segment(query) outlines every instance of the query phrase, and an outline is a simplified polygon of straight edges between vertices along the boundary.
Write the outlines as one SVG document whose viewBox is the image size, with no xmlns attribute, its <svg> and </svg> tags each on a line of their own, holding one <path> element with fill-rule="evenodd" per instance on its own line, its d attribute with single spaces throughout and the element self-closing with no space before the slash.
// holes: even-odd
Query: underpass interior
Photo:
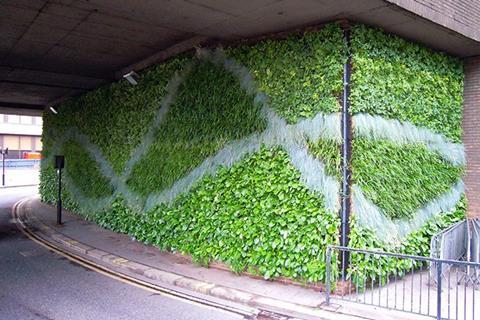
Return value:
<svg viewBox="0 0 480 320">
<path fill-rule="evenodd" d="M 470 256 L 470 238 L 463 237 L 462 257 L 452 257 L 434 245 L 431 238 L 446 240 L 439 234 L 459 221 L 474 217 L 471 175 L 477 169 L 471 142 L 475 133 L 464 116 L 478 105 L 477 69 L 468 67 L 472 58 L 480 54 L 480 36 L 470 27 L 447 15 L 441 17 L 401 1 L 367 0 L 354 1 L 270 0 L 236 2 L 201 0 L 173 1 L 53 0 L 17 1 L 9 0 L 0 2 L 0 139 L 2 179 L 0 190 L 0 255 L 7 262 L 0 265 L 0 286 L 8 288 L 0 297 L 0 312 L 9 318 L 54 319 L 198 319 L 274 319 L 334 317 L 340 313 L 375 318 L 379 315 L 317 302 L 331 284 L 332 293 L 366 305 L 368 299 L 357 299 L 361 292 L 383 307 L 397 304 L 397 297 L 384 296 L 381 290 L 411 281 L 410 308 L 431 316 L 449 315 L 453 287 L 439 291 L 438 310 L 430 311 L 430 294 L 426 300 L 414 290 L 436 290 L 435 283 L 426 280 L 428 263 L 393 265 L 388 259 L 335 255 L 329 260 L 325 255 L 331 244 L 448 259 L 480 259 L 478 253 Z M 249 311 L 238 312 L 150 291 L 108 277 L 51 252 L 81 251 L 85 260 L 89 252 L 120 273 L 120 268 L 174 286 L 191 289 L 198 294 L 243 304 Z M 148 252 L 166 258 L 165 266 L 180 268 L 167 275 L 138 261 L 85 245 L 107 231 L 119 236 L 118 249 L 133 255 Z M 70 228 L 53 223 L 58 196 L 56 155 L 64 155 L 67 163 L 61 187 L 63 204 L 84 233 L 84 240 L 65 239 Z M 26 204 L 31 216 L 16 214 L 15 203 L 28 196 L 42 197 L 45 221 L 41 224 Z M 477 301 L 478 272 L 468 273 L 457 300 Z M 197 278 L 178 279 L 176 272 L 188 267 L 196 271 Z M 293 287 L 294 298 L 275 290 L 280 282 Z M 38 246 L 35 231 L 59 247 Z M 215 268 L 227 273 L 221 286 L 215 282 Z M 477 310 L 466 305 L 459 309 L 474 320 Z M 338 279 L 340 265 L 347 269 L 348 279 Z M 239 288 L 231 277 L 249 278 Z"/>
</svg>

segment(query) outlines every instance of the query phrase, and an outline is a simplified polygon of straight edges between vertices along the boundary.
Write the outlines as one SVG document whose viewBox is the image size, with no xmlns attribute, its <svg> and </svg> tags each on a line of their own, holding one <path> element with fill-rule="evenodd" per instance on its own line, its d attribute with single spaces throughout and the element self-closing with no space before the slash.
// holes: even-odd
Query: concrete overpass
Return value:
<svg viewBox="0 0 480 320">
<path fill-rule="evenodd" d="M 213 0 L 144 1 L 128 0 L 121 1 L 111 0 L 76 1 L 66 0 L 5 0 L 0 3 L 0 112 L 38 114 L 42 109 L 56 104 L 67 97 L 77 95 L 117 79 L 130 70 L 138 71 L 154 63 L 197 45 L 219 42 L 225 43 L 247 38 L 256 38 L 271 34 L 342 19 L 379 26 L 393 33 L 461 57 L 480 55 L 480 21 L 479 17 L 480 5 L 470 1 L 455 1 L 454 6 L 447 1 L 436 1 L 436 5 L 426 0 L 410 1 L 394 0 L 247 0 L 243 1 Z"/>
<path fill-rule="evenodd" d="M 251 40 L 334 21 L 343 20 L 381 27 L 387 31 L 411 40 L 465 59 L 465 77 L 463 139 L 467 156 L 466 184 L 470 212 L 480 215 L 480 131 L 478 127 L 480 95 L 480 2 L 473 0 L 284 0 L 161 0 L 155 1 L 119 0 L 5 0 L 0 3 L 0 113 L 32 114 L 37 115 L 44 109 L 55 105 L 71 96 L 75 96 L 122 77 L 126 72 L 142 70 L 150 65 L 197 46 Z"/>
</svg>

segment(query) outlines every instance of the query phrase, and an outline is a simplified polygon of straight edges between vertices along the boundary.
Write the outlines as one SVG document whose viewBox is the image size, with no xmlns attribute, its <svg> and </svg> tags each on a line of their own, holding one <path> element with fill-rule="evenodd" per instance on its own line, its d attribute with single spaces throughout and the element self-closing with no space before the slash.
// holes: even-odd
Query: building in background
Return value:
<svg viewBox="0 0 480 320">
<path fill-rule="evenodd" d="M 3 149 L 8 148 L 9 152 L 8 159 L 18 159 L 30 157 L 35 154 L 40 153 L 42 146 L 41 138 L 42 128 L 42 118 L 38 116 L 0 114 L 0 148 Z"/>
</svg>

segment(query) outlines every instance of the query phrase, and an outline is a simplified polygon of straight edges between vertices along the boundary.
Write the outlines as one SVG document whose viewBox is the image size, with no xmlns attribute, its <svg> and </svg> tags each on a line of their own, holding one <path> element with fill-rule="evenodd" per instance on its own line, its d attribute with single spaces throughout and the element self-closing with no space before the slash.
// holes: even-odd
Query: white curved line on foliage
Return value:
<svg viewBox="0 0 480 320">
<path fill-rule="evenodd" d="M 90 209 L 102 209 L 105 207 L 104 203 L 118 195 L 123 195 L 128 204 L 132 207 L 138 210 L 142 210 L 143 204 L 142 197 L 128 188 L 126 182 L 131 173 L 135 165 L 146 153 L 154 140 L 155 132 L 161 124 L 170 107 L 174 100 L 176 94 L 181 83 L 185 77 L 192 69 L 194 63 L 188 63 L 181 72 L 175 72 L 173 76 L 169 81 L 166 88 L 167 94 L 162 100 L 161 105 L 156 114 L 152 124 L 139 145 L 135 148 L 125 166 L 120 176 L 117 176 L 99 148 L 95 144 L 91 143 L 87 136 L 79 132 L 77 128 L 71 128 L 60 137 L 62 138 L 56 138 L 57 142 L 54 148 L 58 152 L 62 149 L 65 143 L 70 139 L 76 140 L 87 150 L 99 166 L 102 175 L 108 179 L 114 190 L 114 195 L 104 198 L 98 198 L 94 200 L 87 199 L 68 177 L 66 181 L 72 191 L 72 196 L 84 206 Z M 98 201 L 98 206 L 93 205 L 94 201 Z M 68 162 L 65 169 L 68 175 Z M 51 159 L 46 161 L 53 161 Z"/>
<path fill-rule="evenodd" d="M 254 98 L 255 103 L 263 104 L 262 113 L 267 119 L 267 128 L 263 133 L 254 135 L 228 144 L 215 155 L 204 160 L 200 165 L 185 176 L 175 182 L 172 187 L 150 195 L 146 200 L 143 210 L 147 210 L 160 203 L 170 203 L 181 194 L 187 192 L 201 179 L 207 175 L 214 175 L 220 167 L 229 168 L 246 156 L 259 151 L 263 143 L 269 147 L 282 146 L 289 153 L 293 165 L 301 172 L 301 179 L 311 191 L 318 192 L 325 196 L 326 208 L 334 211 L 338 210 L 338 183 L 335 178 L 326 175 L 323 163 L 308 154 L 306 140 L 306 136 L 313 141 L 323 138 L 341 141 L 339 114 L 324 115 L 319 113 L 313 119 L 303 119 L 295 125 L 289 125 L 268 106 L 266 96 L 262 93 L 257 92 L 253 79 L 246 68 L 238 64 L 232 59 L 226 59 L 221 51 L 207 51 L 202 49 L 197 52 L 198 59 L 205 59 L 224 66 L 226 70 L 238 77 L 242 88 L 250 94 L 256 94 Z M 140 209 L 141 205 L 141 197 L 127 187 L 126 181 L 136 163 L 140 160 L 154 141 L 155 130 L 160 126 L 172 103 L 179 86 L 186 75 L 193 68 L 191 64 L 180 74 L 176 73 L 168 85 L 167 95 L 162 101 L 162 106 L 157 113 L 154 121 L 141 145 L 136 148 L 119 178 L 99 149 L 84 135 L 72 128 L 58 140 L 57 148 L 62 148 L 64 143 L 70 139 L 74 139 L 83 145 L 99 166 L 101 172 L 107 178 L 115 190 L 112 196 L 93 200 L 85 198 L 79 189 L 75 187 L 71 179 L 66 180 L 74 198 L 82 203 L 84 207 L 91 209 L 101 209 L 117 195 L 123 195 L 130 206 Z"/>
<path fill-rule="evenodd" d="M 102 175 L 107 178 L 114 191 L 112 195 L 105 198 L 98 198 L 95 200 L 88 200 L 83 195 L 80 189 L 77 188 L 68 176 L 68 161 L 65 166 L 65 170 L 67 174 L 65 177 L 65 182 L 67 183 L 72 194 L 76 201 L 81 201 L 86 207 L 91 208 L 102 209 L 106 206 L 103 203 L 108 199 L 112 199 L 117 195 L 122 194 L 129 205 L 137 210 L 141 209 L 141 198 L 135 193 L 130 190 L 124 181 L 117 176 L 110 164 L 101 151 L 96 145 L 92 143 L 86 135 L 81 133 L 75 128 L 71 128 L 62 134 L 61 138 L 56 139 L 57 143 L 50 154 L 49 158 L 44 160 L 49 162 L 53 160 L 53 155 L 60 152 L 68 141 L 71 140 L 75 141 L 82 145 L 97 164 Z M 91 204 L 97 200 L 99 202 L 98 206 Z"/>
<path fill-rule="evenodd" d="M 213 156 L 206 159 L 197 167 L 185 176 L 178 180 L 169 188 L 149 196 L 146 202 L 145 211 L 161 203 L 170 203 L 181 194 L 189 191 L 199 180 L 208 175 L 214 175 L 221 167 L 230 168 L 246 156 L 259 151 L 263 144 L 270 147 L 281 146 L 287 151 L 295 168 L 300 171 L 302 181 L 312 191 L 320 193 L 324 196 L 326 209 L 334 211 L 338 210 L 338 191 L 339 185 L 335 178 L 326 175 L 323 163 L 308 154 L 305 136 L 309 134 L 317 139 L 321 137 L 330 137 L 330 129 L 322 130 L 318 129 L 331 122 L 340 121 L 339 115 L 318 116 L 313 119 L 303 120 L 296 125 L 289 125 L 271 110 L 265 107 L 262 112 L 266 115 L 268 124 L 267 128 L 263 133 L 254 135 L 228 144 Z M 340 135 L 339 129 L 336 134 Z"/>
<path fill-rule="evenodd" d="M 209 61 L 217 65 L 222 66 L 239 80 L 241 88 L 245 90 L 248 94 L 252 95 L 256 95 L 260 92 L 257 89 L 255 82 L 249 70 L 244 66 L 238 63 L 232 58 L 228 58 L 225 54 L 221 49 L 210 50 L 201 48 L 196 49 L 196 55 L 200 60 L 204 60 Z M 263 95 L 263 99 L 267 97 Z"/>
<path fill-rule="evenodd" d="M 163 203 L 172 203 L 180 194 L 188 192 L 199 180 L 208 175 L 214 175 L 220 167 L 229 168 L 242 159 L 246 155 L 259 151 L 261 145 L 259 135 L 253 135 L 253 136 L 229 144 L 222 149 L 215 155 L 204 160 L 201 164 L 186 175 L 175 182 L 170 188 L 162 190 L 161 192 L 152 194 L 148 197 L 145 206 L 145 210 L 148 210 L 156 205 Z"/>
<path fill-rule="evenodd" d="M 149 148 L 153 143 L 155 139 L 155 133 L 162 123 L 171 106 L 174 101 L 180 85 L 182 83 L 186 76 L 193 69 L 193 63 L 188 63 L 181 72 L 175 72 L 173 76 L 169 81 L 166 88 L 167 94 L 162 100 L 160 108 L 157 111 L 154 119 L 149 129 L 140 143 L 133 151 L 122 172 L 121 178 L 124 182 L 128 179 L 136 163 L 147 153 Z"/>
<path fill-rule="evenodd" d="M 238 64 L 232 59 L 226 58 L 220 50 L 211 51 L 200 49 L 197 53 L 198 59 L 205 59 L 222 65 L 239 79 L 242 88 L 248 93 L 255 94 L 254 101 L 263 105 L 262 112 L 268 121 L 267 129 L 263 132 L 228 144 L 215 155 L 204 160 L 202 164 L 174 183 L 171 188 L 149 196 L 143 209 L 146 210 L 158 204 L 171 202 L 182 193 L 188 192 L 198 181 L 207 175 L 214 175 L 220 167 L 229 168 L 249 154 L 257 152 L 263 144 L 270 147 L 281 146 L 287 151 L 294 166 L 301 173 L 301 180 L 309 190 L 320 193 L 325 196 L 325 207 L 329 210 L 337 211 L 339 206 L 339 183 L 335 178 L 326 174 L 323 163 L 307 153 L 307 138 L 313 141 L 323 138 L 341 142 L 340 123 L 340 114 L 324 115 L 320 113 L 311 119 L 304 119 L 293 125 L 289 125 L 268 106 L 267 97 L 257 89 L 248 69 Z M 452 210 L 463 192 L 463 183 L 460 182 L 450 191 L 426 205 L 416 213 L 412 221 L 394 221 L 386 217 L 379 208 L 366 198 L 358 186 L 353 186 L 353 201 L 355 212 L 359 219 L 359 224 L 376 232 L 379 237 L 396 241 L 425 223 L 427 219 L 441 212 Z M 356 134 L 373 139 L 386 139 L 404 143 L 424 143 L 431 149 L 439 153 L 454 164 L 464 164 L 463 146 L 446 142 L 443 137 L 426 129 L 418 128 L 408 123 L 401 123 L 395 120 L 386 120 L 378 116 L 356 115 L 354 118 Z M 102 174 L 108 178 L 115 189 L 114 195 L 100 199 L 85 199 L 79 190 L 71 188 L 78 198 L 90 208 L 104 208 L 117 194 L 122 194 L 130 205 L 140 206 L 140 197 L 128 189 L 125 182 L 134 166 L 146 152 L 153 141 L 155 131 L 161 123 L 171 104 L 182 78 L 176 74 L 169 85 L 169 97 L 163 100 L 161 109 L 157 113 L 153 126 L 149 130 L 145 141 L 136 149 L 119 179 L 97 147 L 90 143 L 86 137 L 76 133 L 100 167 Z"/>
<path fill-rule="evenodd" d="M 78 209 L 87 216 L 106 208 L 110 205 L 115 198 L 115 195 L 110 196 L 101 198 L 96 198 L 92 199 L 92 198 L 85 197 L 83 192 L 78 188 L 67 174 L 64 179 L 65 183 L 68 187 L 68 191 L 77 203 L 81 203 Z"/>
<path fill-rule="evenodd" d="M 393 141 L 400 144 L 420 143 L 425 144 L 428 149 L 441 155 L 446 160 L 455 165 L 465 165 L 465 156 L 463 144 L 449 142 L 443 135 L 436 133 L 429 129 L 416 127 L 412 124 L 407 122 L 403 122 L 393 119 L 385 119 L 381 116 L 365 114 L 358 114 L 353 116 L 353 127 L 356 135 L 370 139 L 378 140 L 383 139 Z"/>
<path fill-rule="evenodd" d="M 353 211 L 358 220 L 359 226 L 367 228 L 375 232 L 379 239 L 391 243 L 399 243 L 403 238 L 423 225 L 430 219 L 440 214 L 454 210 L 464 192 L 464 183 L 460 180 L 448 191 L 428 203 L 413 214 L 413 218 L 407 221 L 400 219 L 392 219 L 386 216 L 379 207 L 366 198 L 361 188 L 357 185 L 352 185 L 353 201 Z"/>
</svg>

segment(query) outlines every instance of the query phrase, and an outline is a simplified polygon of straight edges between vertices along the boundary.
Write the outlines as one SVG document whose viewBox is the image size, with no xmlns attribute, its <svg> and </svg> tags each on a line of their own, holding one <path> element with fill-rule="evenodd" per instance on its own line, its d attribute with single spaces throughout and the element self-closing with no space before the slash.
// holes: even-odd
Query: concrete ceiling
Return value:
<svg viewBox="0 0 480 320">
<path fill-rule="evenodd" d="M 41 109 L 56 103 L 65 97 L 76 95 L 114 80 L 125 70 L 140 69 L 168 56 L 187 49 L 206 39 L 218 41 L 233 41 L 343 19 L 379 26 L 389 31 L 461 57 L 480 54 L 479 43 L 422 18 L 383 0 L 162 0 L 151 1 L 120 0 L 1 0 L 0 5 L 0 108 L 19 109 Z"/>
</svg>

